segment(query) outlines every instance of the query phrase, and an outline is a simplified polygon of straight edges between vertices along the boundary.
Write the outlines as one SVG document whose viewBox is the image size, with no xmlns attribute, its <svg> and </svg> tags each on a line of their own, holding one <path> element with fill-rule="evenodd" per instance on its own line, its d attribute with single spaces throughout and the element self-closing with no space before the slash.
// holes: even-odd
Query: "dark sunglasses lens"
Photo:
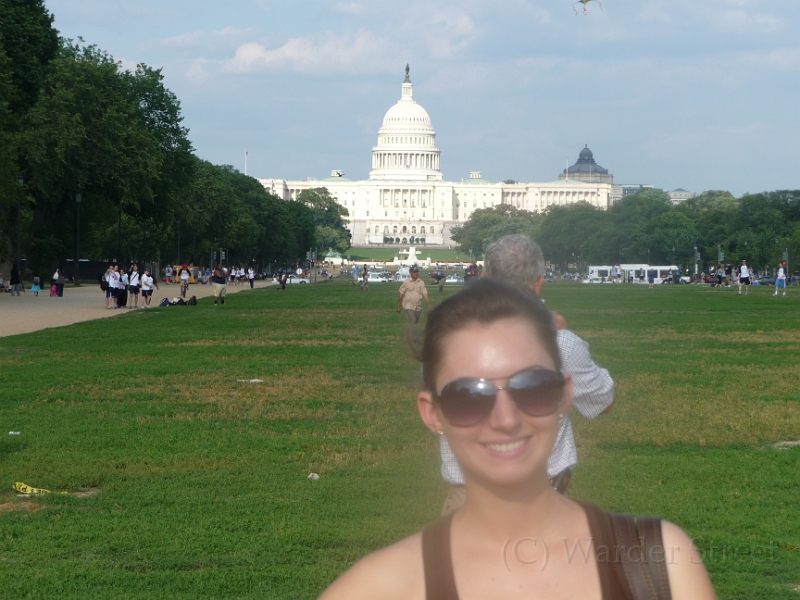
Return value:
<svg viewBox="0 0 800 600">
<path fill-rule="evenodd" d="M 554 371 L 544 370 L 532 370 L 517 374 L 509 381 L 508 390 L 519 409 L 530 416 L 545 416 L 551 414 L 557 410 L 563 394 L 564 379 L 562 374 Z"/>
<path fill-rule="evenodd" d="M 496 394 L 496 387 L 489 382 L 476 379 L 460 379 L 447 384 L 439 395 L 439 402 L 444 416 L 453 426 L 464 427 L 476 425 L 488 416 L 493 408 Z"/>
</svg>

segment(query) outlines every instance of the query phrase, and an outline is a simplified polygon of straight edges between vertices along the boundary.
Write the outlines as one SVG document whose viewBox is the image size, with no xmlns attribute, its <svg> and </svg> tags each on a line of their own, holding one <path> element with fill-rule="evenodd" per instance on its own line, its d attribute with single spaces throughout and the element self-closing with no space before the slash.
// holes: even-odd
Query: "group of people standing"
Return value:
<svg viewBox="0 0 800 600">
<path fill-rule="evenodd" d="M 139 274 L 138 265 L 133 264 L 128 271 L 118 265 L 111 264 L 101 279 L 101 288 L 105 291 L 107 309 L 115 309 L 122 308 L 135 309 L 139 308 L 139 297 L 141 292 L 142 300 L 142 308 L 149 308 L 152 298 L 153 288 L 158 289 L 158 284 L 152 276 L 149 269 L 145 269 L 143 274 Z"/>
</svg>

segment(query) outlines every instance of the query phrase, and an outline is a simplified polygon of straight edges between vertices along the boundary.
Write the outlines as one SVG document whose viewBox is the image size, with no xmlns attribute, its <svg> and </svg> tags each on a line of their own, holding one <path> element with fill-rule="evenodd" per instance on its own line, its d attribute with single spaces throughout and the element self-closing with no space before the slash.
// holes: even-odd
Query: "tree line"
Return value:
<svg viewBox="0 0 800 600">
<path fill-rule="evenodd" d="M 676 205 L 672 204 L 667 193 L 660 190 L 645 189 L 620 200 L 604 211 L 584 202 L 561 206 L 551 206 L 543 213 L 533 213 L 505 205 L 475 211 L 467 223 L 453 231 L 452 237 L 462 250 L 481 255 L 489 243 L 507 234 L 525 233 L 540 244 L 547 260 L 562 270 L 581 265 L 611 265 L 619 263 L 675 264 L 693 272 L 696 251 L 699 269 L 704 270 L 717 265 L 720 255 L 726 263 L 739 264 L 742 260 L 759 269 L 773 271 L 788 249 L 790 271 L 794 271 L 791 258 L 800 256 L 800 191 L 777 191 L 743 195 L 738 198 L 726 191 L 708 191 Z"/>
<path fill-rule="evenodd" d="M 307 250 L 318 247 L 320 235 L 341 245 L 350 241 L 339 211 L 327 219 L 331 207 L 283 200 L 267 192 L 257 181 L 228 166 L 217 166 L 195 156 L 176 96 L 164 86 L 162 71 L 140 63 L 134 71 L 126 70 L 112 56 L 95 46 L 60 38 L 43 0 L 0 0 L 0 240 L 0 262 L 11 263 L 20 254 L 26 261 L 27 271 L 47 272 L 76 254 L 79 239 L 80 259 L 159 262 L 181 261 L 208 264 L 215 250 L 226 250 L 230 262 L 289 263 L 303 259 Z"/>
</svg>

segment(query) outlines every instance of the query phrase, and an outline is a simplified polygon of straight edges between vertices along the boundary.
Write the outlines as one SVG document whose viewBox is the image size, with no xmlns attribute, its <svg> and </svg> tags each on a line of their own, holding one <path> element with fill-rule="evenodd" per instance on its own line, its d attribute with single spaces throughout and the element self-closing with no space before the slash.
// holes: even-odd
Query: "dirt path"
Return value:
<svg viewBox="0 0 800 600">
<path fill-rule="evenodd" d="M 27 289 L 19 298 L 7 293 L 0 294 L 0 337 L 25 333 L 101 318 L 108 318 L 131 311 L 124 309 L 106 309 L 104 294 L 96 283 L 77 288 L 66 286 L 63 297 L 49 297 L 49 287 L 37 297 Z M 164 298 L 173 298 L 179 296 L 180 286 L 176 284 L 161 284 L 161 290 L 154 290 L 151 306 L 156 306 Z M 213 295 L 213 285 L 190 285 L 188 297 L 195 296 L 201 298 Z M 250 289 L 249 284 L 242 286 L 228 286 L 227 295 Z M 268 282 L 256 281 L 255 288 L 269 287 Z"/>
</svg>

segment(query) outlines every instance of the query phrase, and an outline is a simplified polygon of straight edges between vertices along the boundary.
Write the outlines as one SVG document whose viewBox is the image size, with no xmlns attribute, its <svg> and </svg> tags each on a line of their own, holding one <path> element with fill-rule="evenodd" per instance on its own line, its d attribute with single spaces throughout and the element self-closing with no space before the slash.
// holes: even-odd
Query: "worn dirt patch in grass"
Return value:
<svg viewBox="0 0 800 600">
<path fill-rule="evenodd" d="M 795 331 L 790 330 L 743 332 L 733 330 L 725 333 L 707 332 L 681 331 L 665 328 L 655 330 L 651 329 L 642 330 L 638 332 L 615 329 L 593 329 L 579 334 L 588 341 L 602 339 L 618 341 L 619 340 L 638 340 L 653 343 L 660 341 L 691 341 L 706 342 L 768 344 L 775 343 L 790 343 L 800 345 L 800 338 Z"/>
<path fill-rule="evenodd" d="M 5 512 L 21 511 L 30 512 L 34 512 L 48 507 L 38 503 L 25 500 L 13 501 L 0 504 L 0 513 Z"/>
<path fill-rule="evenodd" d="M 800 423 L 800 402 L 781 399 L 781 395 L 788 397 L 796 395 L 794 369 L 776 368 L 753 371 L 753 377 L 745 378 L 738 376 L 728 385 L 725 378 L 719 379 L 723 384 L 675 384 L 675 374 L 643 373 L 616 379 L 616 401 L 612 412 L 588 424 L 573 412 L 573 421 L 578 431 L 579 445 L 588 451 L 597 444 L 656 443 L 663 446 L 681 443 L 704 446 L 718 447 L 741 444 L 756 446 L 768 441 L 797 437 L 797 423 Z M 770 383 L 769 394 L 772 399 L 768 402 L 761 399 L 765 394 L 764 383 Z"/>
<path fill-rule="evenodd" d="M 238 340 L 234 339 L 214 340 L 197 340 L 193 341 L 163 344 L 167 347 L 216 347 L 220 348 L 229 347 L 264 347 L 287 346 L 309 347 L 328 346 L 339 346 L 337 347 L 366 345 L 373 342 L 363 339 L 354 339 L 344 338 L 342 339 L 272 339 L 267 340 L 261 339 L 254 339 Z"/>
</svg>

